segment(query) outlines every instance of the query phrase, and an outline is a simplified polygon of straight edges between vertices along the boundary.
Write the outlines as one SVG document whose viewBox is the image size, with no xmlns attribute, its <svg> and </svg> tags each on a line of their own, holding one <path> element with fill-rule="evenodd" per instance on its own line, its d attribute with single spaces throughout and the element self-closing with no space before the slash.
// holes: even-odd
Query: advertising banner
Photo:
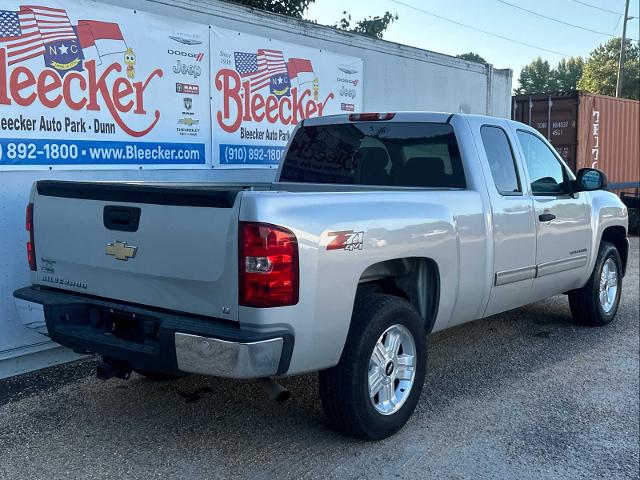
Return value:
<svg viewBox="0 0 640 480">
<path fill-rule="evenodd" d="M 296 124 L 304 118 L 362 110 L 362 59 L 215 27 L 211 35 L 213 151 L 218 155 L 220 166 L 263 165 L 277 165 L 291 133 Z"/>
<path fill-rule="evenodd" d="M 56 165 L 129 166 L 157 165 L 204 166 L 210 156 L 211 138 L 209 88 L 209 30 L 207 26 L 83 0 L 66 1 L 44 0 L 42 4 L 26 6 L 18 0 L 3 0 L 0 6 L 0 169 L 43 168 Z"/>
</svg>

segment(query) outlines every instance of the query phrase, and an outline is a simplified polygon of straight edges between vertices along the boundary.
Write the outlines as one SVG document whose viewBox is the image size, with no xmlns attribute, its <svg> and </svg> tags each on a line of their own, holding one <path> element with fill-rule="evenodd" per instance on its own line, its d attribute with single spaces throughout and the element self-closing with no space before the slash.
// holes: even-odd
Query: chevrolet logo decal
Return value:
<svg viewBox="0 0 640 480">
<path fill-rule="evenodd" d="M 130 258 L 134 258 L 137 251 L 137 247 L 128 245 L 124 242 L 120 241 L 116 241 L 106 245 L 106 255 L 114 256 L 118 260 L 126 261 Z"/>
</svg>

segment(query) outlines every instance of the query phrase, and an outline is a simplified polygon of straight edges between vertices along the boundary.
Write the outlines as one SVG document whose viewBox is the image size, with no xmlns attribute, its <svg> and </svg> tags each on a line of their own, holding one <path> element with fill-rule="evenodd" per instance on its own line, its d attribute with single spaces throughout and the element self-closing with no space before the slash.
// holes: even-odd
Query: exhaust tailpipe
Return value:
<svg viewBox="0 0 640 480">
<path fill-rule="evenodd" d="M 271 378 L 266 377 L 264 378 L 260 378 L 256 380 L 256 384 L 265 392 L 270 400 L 275 401 L 279 403 L 284 403 L 290 398 L 290 394 L 289 390 L 285 388 Z"/>
</svg>

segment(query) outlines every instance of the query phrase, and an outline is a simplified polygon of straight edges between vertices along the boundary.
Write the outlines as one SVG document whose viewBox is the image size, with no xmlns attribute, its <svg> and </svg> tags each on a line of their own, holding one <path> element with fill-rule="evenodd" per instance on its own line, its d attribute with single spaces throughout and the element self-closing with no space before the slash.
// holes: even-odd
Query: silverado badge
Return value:
<svg viewBox="0 0 640 480">
<path fill-rule="evenodd" d="M 107 255 L 114 256 L 116 259 L 126 261 L 130 258 L 134 258 L 137 251 L 137 247 L 129 245 L 125 242 L 119 241 L 115 241 L 115 242 L 107 244 L 105 253 Z"/>
</svg>

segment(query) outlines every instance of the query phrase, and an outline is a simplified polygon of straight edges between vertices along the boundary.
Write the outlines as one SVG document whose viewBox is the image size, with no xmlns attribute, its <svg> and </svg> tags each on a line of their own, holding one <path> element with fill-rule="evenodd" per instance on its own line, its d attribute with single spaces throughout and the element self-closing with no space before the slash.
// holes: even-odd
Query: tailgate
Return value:
<svg viewBox="0 0 640 480">
<path fill-rule="evenodd" d="M 237 229 L 241 187 L 115 183 L 92 183 L 39 181 L 34 196 L 34 226 L 37 269 L 34 283 L 139 304 L 237 321 Z"/>
</svg>

